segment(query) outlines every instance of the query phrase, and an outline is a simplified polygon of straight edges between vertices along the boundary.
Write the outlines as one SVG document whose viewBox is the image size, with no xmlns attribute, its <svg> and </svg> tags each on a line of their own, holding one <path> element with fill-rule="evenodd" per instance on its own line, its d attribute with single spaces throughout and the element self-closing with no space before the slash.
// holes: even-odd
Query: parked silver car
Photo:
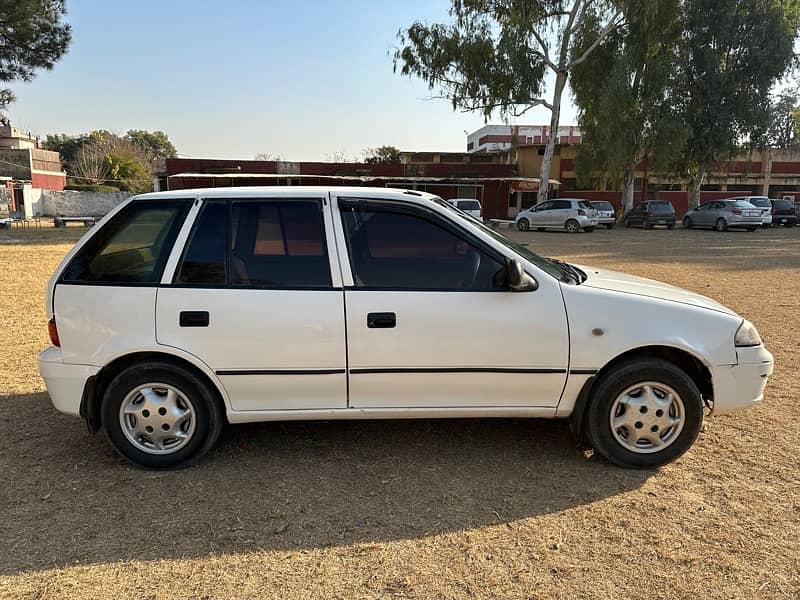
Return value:
<svg viewBox="0 0 800 600">
<path fill-rule="evenodd" d="M 707 202 L 687 212 L 683 218 L 683 224 L 684 228 L 701 227 L 712 228 L 722 232 L 730 228 L 743 228 L 753 232 L 762 225 L 762 210 L 743 200 L 727 199 Z"/>
<path fill-rule="evenodd" d="M 533 228 L 542 231 L 555 228 L 564 229 L 571 233 L 576 233 L 582 230 L 589 232 L 593 231 L 598 224 L 598 213 L 587 200 L 565 198 L 546 201 L 525 210 L 518 214 L 515 220 L 515 224 L 520 231 L 527 231 Z"/>
<path fill-rule="evenodd" d="M 742 200 L 749 203 L 758 208 L 761 209 L 762 215 L 762 227 L 769 227 L 773 224 L 772 209 L 773 208 L 771 200 L 765 196 L 738 196 L 736 197 L 729 198 L 729 200 Z"/>
<path fill-rule="evenodd" d="M 613 228 L 613 227 L 616 222 L 616 213 L 612 204 L 607 201 L 590 201 L 590 203 L 598 212 L 598 223 L 609 229 Z"/>
</svg>

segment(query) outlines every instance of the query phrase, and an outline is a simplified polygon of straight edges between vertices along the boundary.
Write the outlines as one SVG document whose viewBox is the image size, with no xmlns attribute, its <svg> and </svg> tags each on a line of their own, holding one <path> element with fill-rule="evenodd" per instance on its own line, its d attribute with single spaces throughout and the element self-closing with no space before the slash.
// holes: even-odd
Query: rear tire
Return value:
<svg viewBox="0 0 800 600">
<path fill-rule="evenodd" d="M 715 226 L 715 230 L 719 232 L 724 232 L 728 229 L 728 225 L 725 219 L 724 218 L 720 218 L 716 221 Z"/>
<path fill-rule="evenodd" d="M 522 218 L 517 221 L 517 227 L 519 231 L 529 231 L 530 229 L 530 223 L 527 218 Z"/>
<path fill-rule="evenodd" d="M 699 434 L 703 420 L 703 402 L 696 384 L 683 370 L 664 359 L 640 358 L 625 361 L 603 375 L 594 387 L 586 415 L 586 432 L 589 440 L 596 450 L 614 464 L 627 468 L 654 468 L 675 460 L 690 448 Z"/>
<path fill-rule="evenodd" d="M 175 469 L 187 467 L 201 458 L 215 444 L 224 423 L 223 410 L 215 395 L 201 378 L 183 367 L 160 362 L 147 362 L 129 367 L 116 376 L 109 385 L 103 397 L 101 411 L 103 425 L 110 443 L 117 453 L 133 464 L 150 469 Z"/>
<path fill-rule="evenodd" d="M 691 218 L 687 216 L 688 217 L 684 217 L 683 222 L 683 227 L 686 229 L 691 229 L 693 226 Z"/>
<path fill-rule="evenodd" d="M 567 232 L 572 233 L 578 233 L 581 228 L 578 222 L 573 219 L 569 219 L 565 224 L 565 228 Z"/>
</svg>

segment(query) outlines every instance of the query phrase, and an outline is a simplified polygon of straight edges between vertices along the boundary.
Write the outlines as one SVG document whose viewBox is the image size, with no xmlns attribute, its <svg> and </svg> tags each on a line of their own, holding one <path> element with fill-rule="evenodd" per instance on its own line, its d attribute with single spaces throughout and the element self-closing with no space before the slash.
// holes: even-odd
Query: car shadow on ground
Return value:
<svg viewBox="0 0 800 600">
<path fill-rule="evenodd" d="M 640 487 L 654 472 L 619 469 L 581 450 L 563 421 L 525 420 L 346 421 L 253 424 L 226 428 L 216 448 L 195 467 L 174 472 L 149 472 L 127 465 L 112 452 L 103 435 L 89 436 L 80 420 L 55 413 L 46 393 L 0 397 L 0 468 L 4 481 L 0 495 L 0 575 L 70 565 L 120 561 L 202 557 L 216 553 L 311 549 L 350 544 L 398 540 L 503 523 L 587 504 Z"/>
</svg>

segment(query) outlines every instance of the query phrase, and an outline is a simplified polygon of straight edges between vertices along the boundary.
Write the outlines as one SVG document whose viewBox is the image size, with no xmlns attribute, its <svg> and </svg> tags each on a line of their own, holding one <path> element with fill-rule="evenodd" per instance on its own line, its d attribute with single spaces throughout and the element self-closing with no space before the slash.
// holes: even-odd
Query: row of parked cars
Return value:
<svg viewBox="0 0 800 600">
<path fill-rule="evenodd" d="M 783 225 L 787 227 L 794 227 L 798 220 L 794 201 L 783 199 L 772 200 L 763 196 L 742 196 L 706 202 L 687 212 L 682 219 L 683 228 L 709 228 L 721 231 L 738 228 L 754 231 L 760 227 Z M 616 211 L 610 202 L 563 198 L 544 202 L 524 210 L 516 216 L 515 225 L 521 231 L 555 229 L 564 229 L 572 234 L 581 231 L 591 232 L 600 225 L 610 229 L 618 222 Z M 669 201 L 653 200 L 639 203 L 621 219 L 625 227 L 640 227 L 646 229 L 661 225 L 673 229 L 677 221 L 674 207 Z"/>
</svg>

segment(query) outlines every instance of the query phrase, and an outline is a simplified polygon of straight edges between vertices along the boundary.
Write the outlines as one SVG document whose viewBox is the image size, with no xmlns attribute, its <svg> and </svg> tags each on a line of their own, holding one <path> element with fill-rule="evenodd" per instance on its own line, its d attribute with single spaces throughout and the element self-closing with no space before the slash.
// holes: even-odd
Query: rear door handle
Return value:
<svg viewBox="0 0 800 600">
<path fill-rule="evenodd" d="M 179 325 L 182 327 L 209 327 L 209 311 L 181 311 L 179 317 Z"/>
<path fill-rule="evenodd" d="M 394 328 L 396 325 L 396 314 L 392 312 L 382 312 L 380 313 L 368 313 L 367 318 L 367 324 L 368 328 Z"/>
</svg>

